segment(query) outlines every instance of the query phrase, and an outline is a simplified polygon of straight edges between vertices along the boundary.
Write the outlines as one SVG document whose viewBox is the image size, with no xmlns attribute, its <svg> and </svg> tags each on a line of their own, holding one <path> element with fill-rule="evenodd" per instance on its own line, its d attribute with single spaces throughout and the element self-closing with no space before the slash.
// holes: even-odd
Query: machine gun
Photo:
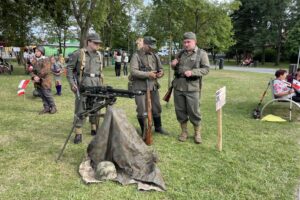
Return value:
<svg viewBox="0 0 300 200">
<path fill-rule="evenodd" d="M 116 102 L 117 98 L 118 97 L 133 98 L 137 95 L 141 95 L 145 94 L 141 91 L 132 91 L 120 89 L 114 89 L 110 86 L 97 86 L 87 87 L 81 86 L 80 88 L 81 96 L 86 98 L 84 111 L 80 113 L 76 113 L 74 122 L 70 132 L 69 133 L 67 137 L 63 147 L 60 152 L 55 162 L 59 161 L 73 132 L 75 128 L 76 122 L 80 119 L 82 119 L 92 113 L 98 112 L 101 109 L 108 106 L 108 105 L 112 105 Z"/>
</svg>

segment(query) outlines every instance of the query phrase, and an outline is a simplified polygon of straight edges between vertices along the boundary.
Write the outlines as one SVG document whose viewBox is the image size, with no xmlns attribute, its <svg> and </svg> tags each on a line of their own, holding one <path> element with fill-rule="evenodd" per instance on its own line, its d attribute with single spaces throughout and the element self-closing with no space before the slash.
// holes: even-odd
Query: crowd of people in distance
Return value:
<svg viewBox="0 0 300 200">
<path fill-rule="evenodd" d="M 125 51 L 121 52 L 121 50 L 118 50 L 114 52 L 115 66 L 115 71 L 116 77 L 120 77 L 121 73 L 121 68 L 123 63 L 123 75 L 126 76 L 128 75 L 128 71 L 127 67 L 128 67 L 129 58 L 126 52 Z"/>
</svg>

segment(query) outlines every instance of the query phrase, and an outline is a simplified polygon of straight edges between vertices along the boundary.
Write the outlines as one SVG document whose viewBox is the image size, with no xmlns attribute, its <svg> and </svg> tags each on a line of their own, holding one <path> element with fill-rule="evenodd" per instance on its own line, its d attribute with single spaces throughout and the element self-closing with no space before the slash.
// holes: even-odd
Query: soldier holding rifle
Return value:
<svg viewBox="0 0 300 200">
<path fill-rule="evenodd" d="M 183 142 L 187 140 L 188 133 L 187 132 L 187 123 L 189 119 L 194 127 L 194 141 L 198 144 L 202 143 L 200 127 L 201 118 L 199 104 L 199 92 L 201 92 L 199 88 L 199 81 L 201 81 L 201 77 L 209 73 L 209 62 L 207 53 L 203 50 L 197 47 L 196 35 L 192 32 L 186 32 L 183 37 L 184 41 L 183 42 L 184 50 L 178 53 L 175 59 L 172 61 L 171 65 L 175 72 L 175 78 L 173 82 L 174 94 L 174 100 L 175 108 L 177 119 L 181 126 L 181 133 L 178 139 Z"/>
<path fill-rule="evenodd" d="M 101 41 L 99 35 L 95 33 L 87 35 L 87 47 L 79 50 L 73 53 L 69 58 L 67 65 L 67 78 L 69 82 L 72 91 L 76 94 L 75 105 L 75 113 L 76 117 L 78 113 L 82 113 L 85 109 L 85 105 L 86 97 L 80 93 L 80 87 L 97 86 L 101 86 L 102 84 L 101 80 L 102 74 L 102 57 L 101 53 L 97 51 L 99 48 Z M 82 133 L 83 119 L 75 119 L 75 134 L 74 143 L 77 144 L 82 142 Z M 89 118 L 91 125 L 91 135 L 96 135 L 97 122 L 98 118 L 97 113 L 91 113 L 91 116 Z"/>
<path fill-rule="evenodd" d="M 146 102 L 151 103 L 152 108 L 150 112 L 148 112 L 148 118 L 150 113 L 152 114 L 155 128 L 155 132 L 163 134 L 168 134 L 162 127 L 161 116 L 161 108 L 159 94 L 159 85 L 157 80 L 163 76 L 163 70 L 161 62 L 157 54 L 152 51 L 156 49 L 156 39 L 148 36 L 144 37 L 143 44 L 142 48 L 137 51 L 132 57 L 130 64 L 131 64 L 131 78 L 133 90 L 140 90 L 146 93 L 147 89 L 150 90 L 150 102 L 146 100 L 146 95 L 136 96 L 135 100 L 137 107 L 137 117 L 142 133 L 145 133 L 144 127 L 148 125 L 144 123 L 147 116 L 147 106 Z"/>
</svg>

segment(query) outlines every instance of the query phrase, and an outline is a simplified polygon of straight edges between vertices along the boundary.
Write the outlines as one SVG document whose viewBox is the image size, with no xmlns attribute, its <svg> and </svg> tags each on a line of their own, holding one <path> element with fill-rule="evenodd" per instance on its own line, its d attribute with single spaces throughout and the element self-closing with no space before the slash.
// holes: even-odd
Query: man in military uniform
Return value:
<svg viewBox="0 0 300 200">
<path fill-rule="evenodd" d="M 156 39 L 152 37 L 144 37 L 143 46 L 133 55 L 130 63 L 131 65 L 131 69 L 132 89 L 146 92 L 147 88 L 147 82 L 151 92 L 151 96 L 152 112 L 155 129 L 155 133 L 156 132 L 163 134 L 167 134 L 167 132 L 162 128 L 161 117 L 160 115 L 162 110 L 160 105 L 159 90 L 158 92 L 159 86 L 157 80 L 163 76 L 163 70 L 161 62 L 157 54 L 152 51 L 156 48 Z M 144 118 L 148 116 L 145 115 L 146 111 L 146 95 L 135 96 L 135 100 L 137 107 L 137 118 L 143 134 L 145 125 L 144 122 Z"/>
<path fill-rule="evenodd" d="M 102 84 L 101 80 L 102 72 L 102 55 L 97 51 L 101 42 L 99 35 L 95 33 L 87 35 L 87 47 L 79 50 L 73 53 L 69 58 L 67 65 L 67 78 L 69 82 L 72 91 L 77 94 L 80 87 L 95 86 L 101 86 Z M 74 143 L 77 144 L 82 142 L 82 133 L 83 119 L 76 119 L 75 130 L 75 134 Z M 84 111 L 84 104 L 87 99 L 80 94 L 80 96 L 76 95 L 75 104 L 75 113 L 76 115 Z M 97 121 L 98 120 L 97 113 L 92 113 L 92 116 L 88 117 L 91 124 L 91 135 L 96 135 Z"/>
<path fill-rule="evenodd" d="M 39 95 L 42 99 L 43 103 L 43 110 L 40 111 L 39 114 L 44 114 L 48 113 L 53 114 L 57 112 L 56 106 L 51 92 L 51 71 L 50 69 L 51 65 L 49 59 L 44 56 L 45 55 L 45 51 L 44 47 L 40 46 L 38 46 L 35 50 L 35 58 L 31 60 L 33 65 L 30 74 L 34 83 L 34 85 Z"/>
<path fill-rule="evenodd" d="M 190 120 L 194 127 L 194 141 L 198 144 L 202 143 L 200 128 L 201 117 L 200 113 L 199 102 L 199 92 L 201 92 L 199 88 L 199 78 L 209 73 L 209 61 L 207 53 L 203 50 L 197 47 L 196 35 L 192 32 L 186 32 L 183 37 L 184 41 L 183 42 L 184 50 L 180 52 L 176 55 L 176 58 L 172 61 L 171 65 L 175 72 L 175 78 L 173 82 L 174 94 L 174 100 L 175 108 L 177 119 L 181 126 L 181 133 L 178 139 L 183 142 L 186 141 L 188 135 L 187 130 L 187 121 Z"/>
</svg>

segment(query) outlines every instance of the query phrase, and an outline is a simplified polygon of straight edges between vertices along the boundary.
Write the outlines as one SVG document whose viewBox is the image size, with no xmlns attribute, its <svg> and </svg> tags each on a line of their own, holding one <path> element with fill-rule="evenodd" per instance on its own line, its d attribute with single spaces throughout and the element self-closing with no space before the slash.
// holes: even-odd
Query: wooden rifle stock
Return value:
<svg viewBox="0 0 300 200">
<path fill-rule="evenodd" d="M 146 80 L 147 84 L 146 100 L 147 112 L 147 124 L 146 128 L 147 127 L 146 131 L 145 142 L 147 145 L 151 145 L 153 141 L 152 134 L 152 109 L 151 96 L 150 89 L 149 85 L 148 80 Z"/>
<path fill-rule="evenodd" d="M 166 93 L 163 98 L 164 101 L 169 102 L 170 98 L 172 94 L 173 86 L 169 87 L 168 91 Z"/>
</svg>

